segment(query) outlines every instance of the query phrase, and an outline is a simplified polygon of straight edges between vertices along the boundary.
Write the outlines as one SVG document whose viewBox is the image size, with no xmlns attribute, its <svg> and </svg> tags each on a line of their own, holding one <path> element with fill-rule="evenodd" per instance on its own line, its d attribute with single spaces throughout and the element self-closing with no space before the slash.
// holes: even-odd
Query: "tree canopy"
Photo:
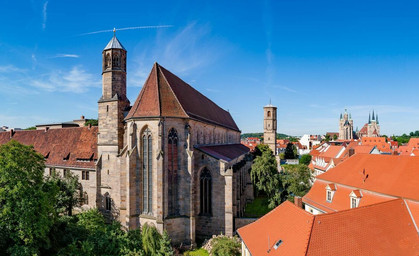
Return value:
<svg viewBox="0 0 419 256">
<path fill-rule="evenodd" d="M 284 158 L 287 159 L 296 159 L 297 157 L 296 150 L 295 146 L 291 143 L 288 143 L 284 152 Z"/>
<path fill-rule="evenodd" d="M 299 162 L 300 164 L 309 165 L 311 161 L 312 157 L 310 154 L 304 154 L 303 156 L 302 154 L 299 160 Z"/>
</svg>

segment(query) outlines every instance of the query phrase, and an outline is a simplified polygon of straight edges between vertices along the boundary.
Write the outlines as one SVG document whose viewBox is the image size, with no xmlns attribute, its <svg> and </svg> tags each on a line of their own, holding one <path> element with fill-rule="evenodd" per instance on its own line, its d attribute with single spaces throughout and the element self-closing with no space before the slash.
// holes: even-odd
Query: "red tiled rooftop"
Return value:
<svg viewBox="0 0 419 256">
<path fill-rule="evenodd" d="M 323 181 L 337 183 L 357 188 L 394 196 L 419 200 L 419 157 L 404 156 L 384 155 L 356 154 L 334 168 L 325 173 L 318 176 L 316 178 Z M 362 173 L 365 169 L 365 175 Z M 369 178 L 365 178 L 367 174 Z"/>
<path fill-rule="evenodd" d="M 403 200 L 397 199 L 372 205 L 326 214 L 312 215 L 297 207 L 289 202 L 285 202 L 255 222 L 237 230 L 252 255 L 311 255 L 338 255 L 342 256 L 351 255 L 419 255 L 419 238 L 409 213 Z M 282 240 L 282 244 L 275 250 L 273 246 L 278 240 Z"/>
<path fill-rule="evenodd" d="M 139 95 L 127 116 L 126 119 L 134 118 L 166 116 L 169 117 L 187 117 L 199 120 L 204 122 L 216 124 L 234 130 L 239 131 L 238 127 L 229 112 L 221 108 L 212 101 L 175 75 L 156 63 L 155 63 Z"/>
<path fill-rule="evenodd" d="M 76 128 L 49 129 L 48 131 L 41 130 L 19 131 L 15 131 L 11 139 L 10 132 L 0 132 L 0 144 L 4 144 L 12 139 L 26 145 L 33 145 L 35 150 L 46 157 L 46 164 L 53 166 L 74 167 L 94 169 L 95 167 L 95 161 L 97 158 L 97 137 L 98 127 L 80 127 Z M 91 161 L 79 161 L 85 159 L 91 159 Z M 70 153 L 68 161 L 63 159 L 68 156 Z"/>
</svg>

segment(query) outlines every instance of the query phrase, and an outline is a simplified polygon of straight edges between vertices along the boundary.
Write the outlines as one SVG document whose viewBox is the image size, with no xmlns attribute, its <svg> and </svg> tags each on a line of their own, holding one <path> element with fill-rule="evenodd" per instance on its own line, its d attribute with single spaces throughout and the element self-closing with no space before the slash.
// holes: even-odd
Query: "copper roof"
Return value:
<svg viewBox="0 0 419 256">
<path fill-rule="evenodd" d="M 162 116 L 169 117 L 175 117 L 192 118 L 197 120 L 222 126 L 234 130 L 239 131 L 238 127 L 229 112 L 224 110 L 188 84 L 172 73 L 161 66 L 157 63 L 155 63 L 142 89 L 133 106 L 125 119 L 145 117 L 158 117 Z"/>
<path fill-rule="evenodd" d="M 225 145 L 203 146 L 196 146 L 197 149 L 217 159 L 221 159 L 226 161 L 229 162 L 240 156 L 249 152 L 249 148 L 244 145 L 240 144 L 225 144 Z"/>
<path fill-rule="evenodd" d="M 0 144 L 4 144 L 12 139 L 26 145 L 33 145 L 35 150 L 43 155 L 46 159 L 46 165 L 69 167 L 84 168 L 95 169 L 95 161 L 97 158 L 97 137 L 98 127 L 79 127 L 77 128 L 67 128 L 43 130 L 17 131 L 16 130 L 11 137 L 11 132 L 0 132 Z"/>
</svg>

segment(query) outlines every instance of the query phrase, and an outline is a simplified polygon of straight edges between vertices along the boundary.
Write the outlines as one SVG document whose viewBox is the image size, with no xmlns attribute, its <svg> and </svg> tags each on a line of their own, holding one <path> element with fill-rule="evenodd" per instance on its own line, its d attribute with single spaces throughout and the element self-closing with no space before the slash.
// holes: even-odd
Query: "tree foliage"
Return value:
<svg viewBox="0 0 419 256">
<path fill-rule="evenodd" d="M 295 146 L 291 143 L 288 143 L 284 152 L 284 155 L 285 159 L 296 159 L 297 157 L 296 150 Z"/>
<path fill-rule="evenodd" d="M 11 254 L 38 254 L 40 247 L 49 247 L 48 233 L 53 224 L 56 217 L 54 210 L 54 199 L 57 192 L 57 188 L 44 183 L 44 160 L 43 156 L 35 152 L 32 146 L 25 146 L 13 140 L 1 146 L 0 147 L 0 235 L 1 233 L 0 251 L 7 251 Z"/>
<path fill-rule="evenodd" d="M 305 155 L 301 155 L 299 162 L 300 164 L 309 165 L 311 161 L 312 157 L 310 154 L 303 154 Z"/>
<path fill-rule="evenodd" d="M 281 174 L 281 181 L 286 192 L 287 196 L 287 200 L 293 201 L 294 196 L 298 196 L 302 197 L 310 190 L 312 181 L 312 174 L 310 169 L 306 165 L 302 164 L 296 165 L 283 165 L 284 170 Z"/>
<path fill-rule="evenodd" d="M 86 126 L 90 125 L 94 126 L 98 126 L 98 120 L 96 119 L 87 119 L 84 125 Z"/>
<path fill-rule="evenodd" d="M 167 234 L 160 235 L 155 227 L 147 227 L 144 231 L 146 238 L 142 239 L 142 233 L 140 229 L 127 231 L 123 230 L 120 223 L 116 221 L 107 224 L 104 217 L 97 209 L 92 209 L 73 216 L 65 215 L 78 199 L 77 194 L 78 185 L 77 178 L 69 173 L 63 178 L 56 176 L 44 178 L 44 160 L 43 156 L 35 152 L 32 146 L 25 146 L 13 140 L 8 143 L 0 146 L 0 255 L 127 255 L 131 256 L 148 255 L 152 256 L 172 255 L 173 251 L 170 245 L 170 240 Z M 143 241 L 145 242 L 144 247 L 148 249 L 146 254 L 143 248 Z"/>
<path fill-rule="evenodd" d="M 241 245 L 238 239 L 226 237 L 216 237 L 218 238 L 214 238 L 212 244 L 211 255 L 218 256 L 223 256 L 227 255 L 232 256 L 237 256 L 241 255 Z"/>
<path fill-rule="evenodd" d="M 78 177 L 71 173 L 72 172 L 67 172 L 64 177 L 60 177 L 57 173 L 53 173 L 52 175 L 48 177 L 47 182 L 54 186 L 60 188 L 56 196 L 56 211 L 60 214 L 66 214 L 70 216 L 72 215 L 72 211 L 73 207 L 80 206 L 81 196 L 81 185 L 78 180 Z"/>
</svg>

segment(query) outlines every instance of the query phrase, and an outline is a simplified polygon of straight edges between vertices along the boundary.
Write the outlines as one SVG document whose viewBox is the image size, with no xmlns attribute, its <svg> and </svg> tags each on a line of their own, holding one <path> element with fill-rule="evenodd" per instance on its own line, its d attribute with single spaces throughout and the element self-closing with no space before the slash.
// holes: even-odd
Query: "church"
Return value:
<svg viewBox="0 0 419 256">
<path fill-rule="evenodd" d="M 46 163 L 45 175 L 56 173 L 62 176 L 69 172 L 78 175 L 81 186 L 82 208 L 98 208 L 107 218 L 119 220 L 126 229 L 135 229 L 147 223 L 156 226 L 159 231 L 166 230 L 174 244 L 193 244 L 197 238 L 203 238 L 218 234 L 233 235 L 236 229 L 235 220 L 243 215 L 246 202 L 253 200 L 253 188 L 249 174 L 252 162 L 248 148 L 240 144 L 240 130 L 230 114 L 175 75 L 157 63 L 154 64 L 146 81 L 133 105 L 129 101 L 126 94 L 126 74 L 127 52 L 115 35 L 102 51 L 102 95 L 98 102 L 98 127 L 70 124 L 58 126 L 43 125 L 32 131 L 13 131 L 0 133 L 0 145 L 13 139 L 27 145 L 33 145 L 36 150 L 44 156 Z"/>
</svg>

